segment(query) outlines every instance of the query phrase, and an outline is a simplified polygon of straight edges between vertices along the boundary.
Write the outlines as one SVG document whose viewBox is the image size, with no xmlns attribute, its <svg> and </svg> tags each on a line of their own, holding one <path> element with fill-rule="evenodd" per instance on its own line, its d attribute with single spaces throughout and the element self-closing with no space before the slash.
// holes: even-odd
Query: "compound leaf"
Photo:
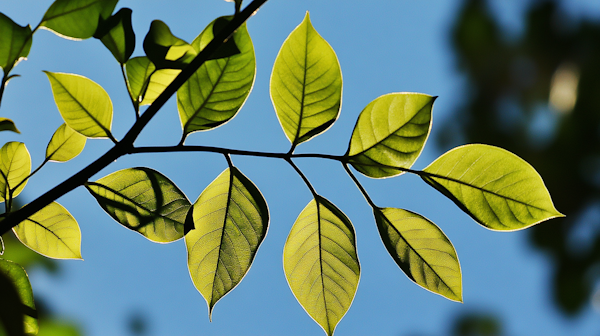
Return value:
<svg viewBox="0 0 600 336">
<path fill-rule="evenodd" d="M 45 71 L 50 81 L 55 101 L 59 111 L 66 124 L 74 130 L 87 137 L 94 138 L 112 138 L 110 131 L 112 122 L 113 108 L 110 98 L 106 92 L 101 86 L 89 79 L 79 75 L 62 73 L 54 73 Z"/>
<path fill-rule="evenodd" d="M 131 18 L 132 14 L 132 10 L 128 8 L 121 8 L 117 13 L 106 20 L 101 21 L 96 32 L 95 31 L 94 37 L 100 39 L 103 44 L 107 47 L 120 64 L 125 64 L 133 53 L 135 46 L 135 35 L 132 26 Z"/>
<path fill-rule="evenodd" d="M 275 61 L 271 78 L 270 93 L 280 123 L 286 135 L 293 147 L 325 131 L 334 123 L 340 113 L 342 90 L 342 78 L 340 66 L 336 54 L 332 48 L 317 32 L 313 27 L 307 12 L 303 22 L 291 33 L 283 44 Z"/>
<path fill-rule="evenodd" d="M 46 149 L 46 159 L 50 161 L 63 162 L 69 161 L 81 153 L 85 146 L 87 139 L 86 137 L 75 131 L 65 124 L 62 124 L 53 135 Z"/>
<path fill-rule="evenodd" d="M 30 155 L 25 145 L 20 142 L 9 142 L 0 147 L 0 203 L 19 195 L 24 188 L 27 182 L 26 180 L 31 171 L 31 160 Z M 10 193 L 10 190 L 15 188 L 18 184 L 20 186 Z"/>
<path fill-rule="evenodd" d="M 40 28 L 45 28 L 63 37 L 73 39 L 86 39 L 92 37 L 96 31 L 99 23 L 101 19 L 108 19 L 111 15 L 118 1 L 119 0 L 56 0 L 49 8 L 46 12 L 40 24 Z"/>
<path fill-rule="evenodd" d="M 102 178 L 95 182 L 87 182 L 85 186 L 107 213 L 120 224 L 129 229 L 137 232 L 153 242 L 165 243 L 174 241 L 184 237 L 184 223 L 186 215 L 191 205 L 184 193 L 171 181 L 167 177 L 152 169 L 143 167 L 120 170 Z"/>
<path fill-rule="evenodd" d="M 32 42 L 32 31 L 30 26 L 21 26 L 17 24 L 8 17 L 1 13 L 0 14 L 0 36 L 0 68 L 2 68 L 5 77 L 8 77 L 8 74 L 17 63 L 28 56 Z"/>
<path fill-rule="evenodd" d="M 38 326 L 37 313 L 34 302 L 32 288 L 27 274 L 23 267 L 9 260 L 0 258 L 0 297 L 2 297 L 0 304 L 0 327 L 4 326 L 4 329 L 8 335 L 37 335 L 39 327 Z"/>
<path fill-rule="evenodd" d="M 402 174 L 401 170 L 395 168 L 410 168 L 421 153 L 430 131 L 431 125 L 431 114 L 434 101 L 437 97 L 416 93 L 391 93 L 379 97 L 367 105 L 360 114 L 354 129 L 350 142 L 347 155 L 352 166 L 365 175 L 374 178 L 381 178 L 394 176 Z"/>
<path fill-rule="evenodd" d="M 450 241 L 444 234 L 438 226 L 423 216 L 406 210 L 393 208 L 375 208 L 374 214 L 381 238 L 386 248 L 394 260 L 402 270 L 412 281 L 426 289 L 452 300 L 462 302 L 462 282 L 460 266 L 456 252 Z"/>
<path fill-rule="evenodd" d="M 474 144 L 457 147 L 445 153 L 424 169 L 425 174 L 421 175 L 422 179 L 455 202 L 458 206 L 480 224 L 489 229 L 494 230 L 510 231 L 523 229 L 549 219 L 564 216 L 555 209 L 549 193 L 541 177 L 533 167 L 516 155 L 498 147 L 480 144 Z"/>
<path fill-rule="evenodd" d="M 192 280 L 195 286 L 205 299 L 209 308 L 209 319 L 216 303 L 224 296 L 239 284 L 248 271 L 259 247 L 266 235 L 268 227 L 269 215 L 267 205 L 262 195 L 256 186 L 236 168 L 232 167 L 224 171 L 204 190 L 195 203 L 188 218 L 194 228 L 185 236 L 185 240 L 188 253 L 188 266 Z"/>
<path fill-rule="evenodd" d="M 77 222 L 74 218 L 63 206 L 56 202 L 53 202 L 48 205 L 13 228 L 14 233 L 23 244 L 40 254 L 51 258 L 62 259 L 82 259 L 81 254 L 81 233 Z"/>
<path fill-rule="evenodd" d="M 221 125 L 233 118 L 245 102 L 252 88 L 256 71 L 256 65 L 253 44 L 244 23 L 227 43 L 234 42 L 233 47 L 239 50 L 230 57 L 215 59 L 206 61 L 177 92 L 178 109 L 184 135 L 197 131 L 207 130 Z M 231 21 L 231 17 L 221 17 L 212 22 L 203 31 L 191 44 L 198 53 L 210 42 L 218 31 L 219 26 Z"/>
<path fill-rule="evenodd" d="M 299 216 L 293 226 L 285 244 L 283 257 L 284 269 L 289 285 L 296 298 L 306 311 L 325 331 L 328 335 L 332 335 L 336 326 L 349 308 L 354 298 L 360 277 L 360 267 L 356 249 L 356 242 L 354 229 L 350 221 L 344 213 L 327 200 L 319 196 L 308 204 Z"/>
<path fill-rule="evenodd" d="M 16 127 L 15 123 L 10 119 L 6 118 L 1 118 L 0 116 L 0 131 L 11 131 L 16 133 L 20 133 L 20 132 Z"/>
<path fill-rule="evenodd" d="M 168 26 L 163 22 L 159 20 L 154 20 L 151 24 L 150 29 L 143 42 L 143 47 L 150 61 L 155 65 L 157 69 L 183 69 L 197 54 L 196 50 L 189 44 L 183 40 L 178 38 L 172 34 Z"/>
</svg>

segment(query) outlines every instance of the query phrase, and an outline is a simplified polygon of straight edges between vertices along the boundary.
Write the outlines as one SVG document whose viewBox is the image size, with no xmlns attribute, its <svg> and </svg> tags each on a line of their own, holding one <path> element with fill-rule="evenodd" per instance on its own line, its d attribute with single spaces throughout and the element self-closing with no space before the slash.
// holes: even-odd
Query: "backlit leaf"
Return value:
<svg viewBox="0 0 600 336">
<path fill-rule="evenodd" d="M 456 252 L 450 241 L 444 234 L 438 226 L 423 216 L 406 210 L 393 208 L 376 208 L 374 214 L 381 238 L 386 248 L 394 260 L 407 276 L 413 281 L 424 288 L 454 301 L 462 301 L 462 282 L 460 266 Z"/>
<path fill-rule="evenodd" d="M 97 29 L 100 19 L 108 19 L 111 15 L 118 1 L 119 0 L 56 0 L 49 8 L 46 12 L 40 24 L 40 28 L 45 28 L 52 31 L 58 35 L 66 38 L 77 39 L 84 39 L 92 37 Z"/>
<path fill-rule="evenodd" d="M 209 308 L 209 319 L 216 303 L 224 296 L 239 284 L 248 271 L 259 247 L 267 233 L 269 218 L 267 205 L 262 195 L 256 186 L 236 168 L 234 167 L 224 171 L 204 190 L 195 203 L 188 221 L 193 221 L 194 228 L 185 237 L 188 254 L 188 266 L 193 283 L 206 300 Z"/>
<path fill-rule="evenodd" d="M 87 78 L 79 75 L 62 73 L 54 73 L 45 71 L 50 81 L 55 101 L 58 108 L 66 124 L 74 130 L 90 138 L 100 138 L 107 137 L 112 138 L 110 131 L 112 122 L 113 108 L 110 98 L 106 92 L 101 86 Z"/>
<path fill-rule="evenodd" d="M 3 70 L 5 77 L 20 60 L 24 59 L 28 56 L 32 42 L 32 31 L 30 26 L 20 26 L 13 21 L 8 17 L 1 13 L 0 14 L 0 36 L 0 67 Z"/>
<path fill-rule="evenodd" d="M 40 254 L 51 258 L 64 259 L 82 259 L 81 254 L 81 233 L 77 222 L 74 218 L 64 207 L 54 201 L 48 205 L 13 228 L 14 233 L 23 244 Z"/>
<path fill-rule="evenodd" d="M 106 20 L 102 20 L 94 36 L 102 41 L 102 42 L 111 52 L 120 64 L 124 64 L 129 59 L 133 52 L 135 47 L 135 36 L 131 22 L 132 10 L 128 8 L 121 8 L 117 13 Z"/>
<path fill-rule="evenodd" d="M 62 124 L 53 135 L 46 149 L 46 159 L 50 161 L 65 162 L 70 160 L 80 154 L 84 148 L 87 140 L 86 137 L 75 131 L 65 124 Z"/>
<path fill-rule="evenodd" d="M 154 101 L 175 78 L 182 70 L 170 69 L 155 70 L 157 69 L 148 57 L 135 57 L 126 62 L 126 68 L 127 78 L 129 85 L 130 93 L 135 102 L 140 106 L 152 104 Z"/>
<path fill-rule="evenodd" d="M 37 313 L 34 302 L 32 288 L 27 274 L 23 267 L 11 261 L 0 258 L 0 296 L 3 300 L 0 300 L 0 330 L 4 327 L 8 335 L 37 335 L 39 327 L 38 326 Z"/>
<path fill-rule="evenodd" d="M 0 148 L 0 202 L 4 202 L 11 197 L 13 198 L 19 195 L 28 181 L 23 182 L 29 175 L 31 171 L 31 157 L 24 143 L 17 142 L 8 142 Z M 20 184 L 20 186 L 10 194 L 9 190 L 14 188 Z"/>
<path fill-rule="evenodd" d="M 162 243 L 172 242 L 183 237 L 185 217 L 191 205 L 184 193 L 169 179 L 157 171 L 143 167 L 123 169 L 93 182 L 88 182 L 85 186 L 96 199 L 102 208 L 114 219 L 125 227 L 141 234 L 151 241 Z"/>
<path fill-rule="evenodd" d="M 479 144 L 473 144 L 455 148 L 442 155 L 424 170 L 427 175 L 420 175 L 426 182 L 448 197 L 476 221 L 487 229 L 509 231 L 522 229 L 552 218 L 565 216 L 556 210 L 542 179 L 532 166 L 514 154 L 497 147 Z"/>
<path fill-rule="evenodd" d="M 303 22 L 291 33 L 283 44 L 275 61 L 271 78 L 270 91 L 272 100 L 279 120 L 286 135 L 293 147 L 325 131 L 334 123 L 340 113 L 342 90 L 342 78 L 340 66 L 336 54 L 332 48 L 317 32 L 313 27 L 307 12 Z"/>
<path fill-rule="evenodd" d="M 356 250 L 356 242 L 354 229 L 349 219 L 334 205 L 322 197 L 318 197 L 309 203 L 299 216 L 293 226 L 285 244 L 283 257 L 284 269 L 289 285 L 296 298 L 306 311 L 325 331 L 328 335 L 332 335 L 337 325 L 349 308 L 354 298 L 360 277 L 360 267 Z"/>
<path fill-rule="evenodd" d="M 146 54 L 152 63 L 159 69 L 183 69 L 197 54 L 196 50 L 189 44 L 183 40 L 178 38 L 172 34 L 168 26 L 163 22 L 159 20 L 154 20 L 151 24 L 150 29 L 144 40 L 143 47 Z"/>
<path fill-rule="evenodd" d="M 399 175 L 403 172 L 393 167 L 409 169 L 419 156 L 429 135 L 431 124 L 431 114 L 434 101 L 437 97 L 416 93 L 392 93 L 379 97 L 367 105 L 359 116 L 351 138 L 348 151 L 346 155 L 350 157 L 349 161 L 355 169 L 367 176 L 375 178 L 381 178 Z"/>
<path fill-rule="evenodd" d="M 162 69 L 160 70 L 156 70 L 151 76 L 144 96 L 142 101 L 141 101 L 140 105 L 148 105 L 152 104 L 155 100 L 177 76 L 182 70 L 170 69 Z"/>
<path fill-rule="evenodd" d="M 0 116 L 0 131 L 12 131 L 16 133 L 20 133 L 20 132 L 16 127 L 16 126 L 12 120 L 7 118 L 1 118 Z"/>
<path fill-rule="evenodd" d="M 239 49 L 239 53 L 229 57 L 206 61 L 177 92 L 178 108 L 184 135 L 197 131 L 207 130 L 221 125 L 233 118 L 245 102 L 252 88 L 256 71 L 255 58 L 253 44 L 244 23 L 234 34 L 231 40 Z M 214 38 L 215 25 L 223 20 L 229 21 L 231 17 L 222 17 L 209 24 L 199 36 L 191 43 L 198 53 Z"/>
</svg>

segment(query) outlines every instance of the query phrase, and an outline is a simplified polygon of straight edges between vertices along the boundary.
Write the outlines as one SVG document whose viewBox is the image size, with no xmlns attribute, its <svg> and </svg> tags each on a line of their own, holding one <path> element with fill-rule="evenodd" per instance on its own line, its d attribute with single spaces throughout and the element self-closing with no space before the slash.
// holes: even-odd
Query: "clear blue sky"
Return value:
<svg viewBox="0 0 600 336">
<path fill-rule="evenodd" d="M 151 335 L 324 335 L 319 326 L 310 319 L 290 292 L 283 273 L 281 250 L 292 224 L 312 196 L 288 164 L 270 159 L 234 157 L 234 163 L 262 190 L 272 213 L 269 232 L 245 281 L 217 304 L 209 324 L 205 301 L 190 282 L 183 240 L 167 245 L 155 244 L 115 223 L 82 187 L 59 200 L 79 221 L 83 236 L 82 252 L 85 261 L 61 261 L 62 272 L 56 277 L 39 270 L 30 273 L 35 294 L 45 299 L 57 313 L 79 321 L 87 336 L 127 335 L 126 321 L 135 310 L 147 316 Z M 370 208 L 338 164 L 312 159 L 296 160 L 319 192 L 345 212 L 356 227 L 362 274 L 355 302 L 336 330 L 336 335 L 445 335 L 454 317 L 466 311 L 490 311 L 504 320 L 507 335 L 593 335 L 600 331 L 600 318 L 591 306 L 577 319 L 567 320 L 555 311 L 549 297 L 549 265 L 545 257 L 525 245 L 526 232 L 498 233 L 483 229 L 446 199 L 412 175 L 377 181 L 360 178 L 378 206 L 405 208 L 420 213 L 437 223 L 452 241 L 460 258 L 463 275 L 464 304 L 452 302 L 414 285 L 392 261 L 380 241 Z M 448 37 L 460 1 L 434 0 L 410 1 L 387 0 L 368 2 L 307 0 L 303 1 L 270 0 L 248 23 L 257 56 L 257 76 L 252 94 L 237 117 L 224 127 L 190 136 L 187 143 L 223 146 L 239 149 L 285 152 L 290 148 L 273 110 L 268 91 L 271 68 L 282 42 L 309 10 L 314 27 L 332 45 L 339 58 L 344 80 L 342 114 L 330 131 L 297 148 L 297 152 L 344 154 L 357 115 L 368 102 L 388 92 L 413 91 L 439 96 L 434 108 L 433 134 L 466 95 L 463 78 L 456 72 Z M 38 31 L 28 60 L 18 65 L 14 72 L 23 75 L 9 83 L 0 114 L 14 120 L 23 134 L 0 133 L 3 141 L 24 141 L 32 155 L 34 167 L 43 160 L 46 144 L 62 121 L 53 100 L 48 80 L 41 70 L 82 74 L 103 86 L 111 96 L 115 110 L 113 133 L 119 139 L 135 119 L 116 61 L 98 40 L 67 41 L 47 31 Z M 132 7 L 137 41 L 135 55 L 143 55 L 142 42 L 152 19 L 164 20 L 176 36 L 190 41 L 214 18 L 232 13 L 232 4 L 219 0 L 169 1 L 147 0 L 120 0 L 118 7 Z M 227 166 L 222 156 L 210 154 L 159 154 L 123 157 L 96 176 L 94 180 L 116 170 L 134 166 L 149 166 L 162 172 L 179 185 L 192 201 Z M 109 140 L 91 140 L 81 156 L 65 164 L 51 163 L 30 181 L 23 195 L 30 200 L 77 171 L 110 147 Z M 139 144 L 176 144 L 182 134 L 173 98 L 140 137 Z M 20 24 L 37 25 L 52 0 L 2 0 L 0 11 Z M 517 1 L 493 0 L 492 6 L 503 24 L 517 34 L 522 5 Z M 592 0 L 570 1 L 570 12 L 600 18 L 600 6 Z M 440 154 L 432 138 L 415 167 L 422 168 Z"/>
</svg>

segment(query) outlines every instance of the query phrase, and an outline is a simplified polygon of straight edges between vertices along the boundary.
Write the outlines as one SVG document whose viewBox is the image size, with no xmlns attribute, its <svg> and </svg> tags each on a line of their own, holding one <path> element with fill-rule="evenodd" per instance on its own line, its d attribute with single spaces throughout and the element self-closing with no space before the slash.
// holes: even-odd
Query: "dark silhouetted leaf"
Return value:
<svg viewBox="0 0 600 336">
<path fill-rule="evenodd" d="M 39 329 L 38 325 L 37 312 L 35 307 L 32 289 L 28 276 L 23 267 L 11 261 L 0 258 L 0 298 L 0 331 L 2 326 L 9 336 L 18 335 L 36 335 Z"/>
<path fill-rule="evenodd" d="M 16 133 L 20 133 L 20 132 L 16 127 L 16 126 L 12 120 L 7 118 L 1 118 L 0 116 L 0 131 L 12 131 Z"/>
<path fill-rule="evenodd" d="M 174 36 L 167 25 L 163 22 L 159 20 L 154 20 L 151 24 L 150 29 L 144 40 L 143 47 L 150 61 L 155 65 L 157 69 L 183 69 L 197 54 L 196 50 L 186 42 Z"/>
<path fill-rule="evenodd" d="M 122 8 L 117 13 L 106 20 L 102 20 L 98 27 L 94 37 L 100 39 L 104 45 L 108 48 L 120 64 L 125 64 L 131 56 L 135 47 L 135 36 L 131 22 L 132 10 L 128 8 Z"/>
<path fill-rule="evenodd" d="M 8 74 L 17 63 L 28 56 L 32 42 L 32 31 L 30 26 L 20 26 L 13 21 L 8 17 L 1 13 L 0 14 L 0 67 L 4 71 L 4 76 L 8 76 Z"/>
</svg>

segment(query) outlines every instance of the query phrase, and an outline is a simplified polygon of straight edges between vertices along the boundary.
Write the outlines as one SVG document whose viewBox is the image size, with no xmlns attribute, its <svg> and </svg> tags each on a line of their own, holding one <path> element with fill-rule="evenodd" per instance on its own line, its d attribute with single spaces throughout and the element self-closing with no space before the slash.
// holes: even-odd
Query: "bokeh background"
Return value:
<svg viewBox="0 0 600 336">
<path fill-rule="evenodd" d="M 337 52 L 344 79 L 342 115 L 330 130 L 296 149 L 298 153 L 344 154 L 358 113 L 373 99 L 389 92 L 414 91 L 440 96 L 434 106 L 433 132 L 415 168 L 422 169 L 450 147 L 475 141 L 508 148 L 534 165 L 543 177 L 559 211 L 568 215 L 519 232 L 501 233 L 486 230 L 414 175 L 382 180 L 360 179 L 377 205 L 413 210 L 436 222 L 452 241 L 460 258 L 463 275 L 464 304 L 452 302 L 414 285 L 391 260 L 379 238 L 371 210 L 338 163 L 314 159 L 296 159 L 319 193 L 345 211 L 356 227 L 362 274 L 355 302 L 336 330 L 336 335 L 597 335 L 600 331 L 600 173 L 600 2 L 593 0 L 535 1 L 475 0 L 290 1 L 270 0 L 248 23 L 257 56 L 257 74 L 253 92 L 236 118 L 218 129 L 191 135 L 186 143 L 286 153 L 290 146 L 278 123 L 269 96 L 269 80 L 272 64 L 283 41 L 310 10 L 313 25 Z M 81 224 L 84 261 L 49 261 L 8 240 L 6 256 L 26 265 L 43 318 L 42 333 L 70 335 L 322 335 L 322 331 L 303 310 L 289 290 L 282 268 L 282 248 L 291 226 L 312 195 L 287 163 L 263 158 L 233 157 L 234 163 L 262 190 L 271 211 L 270 229 L 244 282 L 217 304 L 210 324 L 206 304 L 191 282 L 187 268 L 184 241 L 159 246 L 115 223 L 82 187 L 59 199 Z M 103 86 L 111 97 L 115 110 L 113 133 L 119 139 L 135 120 L 117 62 L 98 40 L 68 41 L 44 30 L 35 34 L 30 56 L 12 71 L 23 76 L 10 81 L 1 104 L 0 115 L 14 120 L 22 134 L 0 133 L 1 141 L 23 141 L 31 152 L 34 166 L 43 161 L 46 144 L 62 121 L 54 103 L 48 80 L 41 70 L 82 74 Z M 233 13 L 233 5 L 220 0 L 121 0 L 116 8 L 131 7 L 137 44 L 134 56 L 143 55 L 142 41 L 153 19 L 164 20 L 176 36 L 191 42 L 213 18 Z M 193 201 L 227 165 L 221 155 L 201 153 L 141 155 L 122 157 L 92 179 L 129 166 L 149 166 L 170 177 Z M 19 200 L 26 203 L 77 171 L 111 147 L 108 140 L 92 140 L 80 156 L 66 164 L 50 164 L 32 178 Z M 173 98 L 141 135 L 137 145 L 176 145 L 182 133 Z M 21 25 L 37 25 L 52 0 L 1 0 L 0 11 Z"/>
</svg>

